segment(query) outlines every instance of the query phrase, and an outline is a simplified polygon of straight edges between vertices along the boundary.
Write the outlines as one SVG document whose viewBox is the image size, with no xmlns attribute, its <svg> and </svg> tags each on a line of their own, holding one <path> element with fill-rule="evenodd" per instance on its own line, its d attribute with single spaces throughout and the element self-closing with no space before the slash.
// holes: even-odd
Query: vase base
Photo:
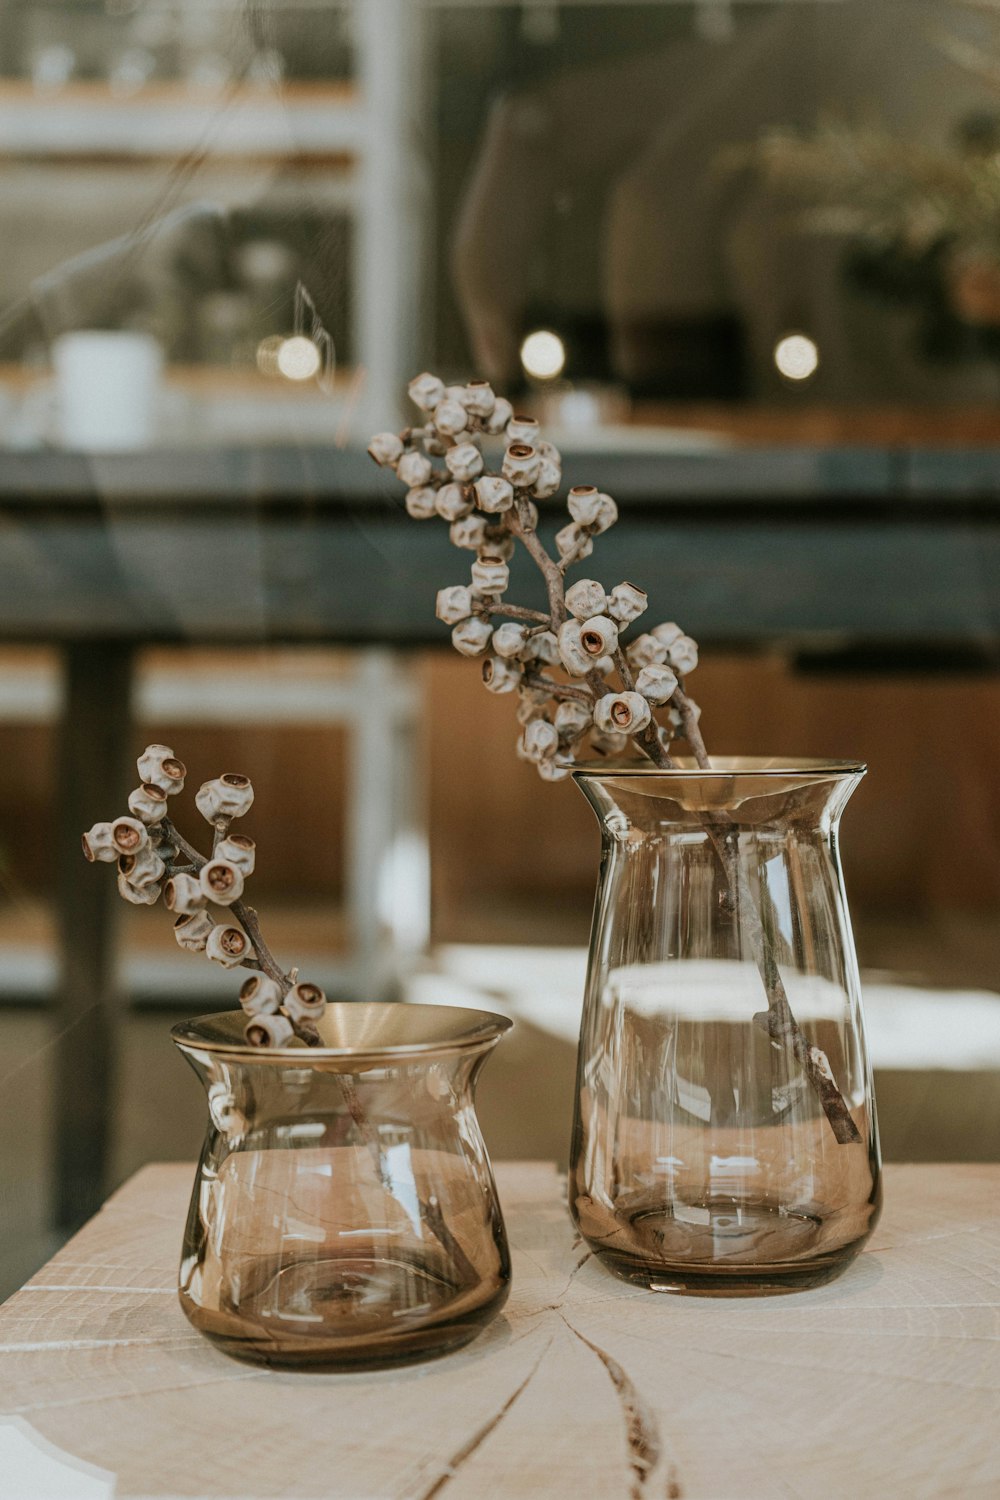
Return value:
<svg viewBox="0 0 1000 1500">
<path fill-rule="evenodd" d="M 256 1287 L 244 1289 L 239 1306 L 206 1307 L 198 1304 L 181 1288 L 181 1305 L 191 1324 L 217 1347 L 235 1358 L 267 1367 L 338 1371 L 375 1369 L 434 1358 L 460 1348 L 476 1337 L 501 1308 L 508 1294 L 508 1281 L 464 1287 L 409 1259 L 342 1257 L 283 1265 L 269 1275 L 259 1267 Z"/>
<path fill-rule="evenodd" d="M 856 1256 L 868 1234 L 870 1214 L 853 1215 L 849 1221 L 836 1213 L 781 1210 L 770 1202 L 708 1197 L 698 1202 L 677 1202 L 670 1206 L 633 1201 L 628 1211 L 602 1209 L 589 1200 L 585 1237 L 598 1258 L 615 1276 L 650 1290 L 718 1296 L 753 1296 L 777 1294 L 819 1286 L 837 1277 Z"/>
<path fill-rule="evenodd" d="M 787 1294 L 821 1286 L 837 1278 L 857 1256 L 857 1249 L 804 1264 L 749 1266 L 731 1269 L 702 1266 L 655 1266 L 639 1258 L 595 1248 L 595 1256 L 603 1266 L 618 1278 L 651 1291 L 687 1295 L 723 1297 L 755 1297 Z"/>
</svg>

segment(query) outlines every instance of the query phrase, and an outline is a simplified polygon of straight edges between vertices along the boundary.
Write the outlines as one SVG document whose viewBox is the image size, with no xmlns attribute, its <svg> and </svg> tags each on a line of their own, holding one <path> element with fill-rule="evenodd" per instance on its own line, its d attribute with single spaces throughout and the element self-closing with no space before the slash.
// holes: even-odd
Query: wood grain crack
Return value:
<svg viewBox="0 0 1000 1500">
<path fill-rule="evenodd" d="M 632 1476 L 629 1500 L 648 1500 L 652 1492 L 648 1487 L 660 1470 L 663 1449 L 656 1417 L 623 1367 L 605 1350 L 590 1340 L 561 1314 L 563 1320 L 570 1332 L 600 1360 L 609 1376 L 619 1401 L 625 1421 L 629 1460 Z M 683 1492 L 675 1465 L 667 1461 L 662 1494 L 666 1500 L 683 1500 Z"/>
<path fill-rule="evenodd" d="M 524 1380 L 516 1388 L 494 1415 L 476 1430 L 471 1436 L 448 1460 L 441 1474 L 426 1488 L 420 1491 L 414 1500 L 432 1500 L 439 1495 L 490 1435 L 496 1430 L 535 1376 L 554 1340 L 550 1338 Z"/>
</svg>

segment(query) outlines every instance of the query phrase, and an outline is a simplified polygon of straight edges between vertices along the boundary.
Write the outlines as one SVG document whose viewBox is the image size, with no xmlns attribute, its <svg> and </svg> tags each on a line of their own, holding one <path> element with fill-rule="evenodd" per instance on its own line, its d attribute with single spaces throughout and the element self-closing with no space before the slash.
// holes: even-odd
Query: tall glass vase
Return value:
<svg viewBox="0 0 1000 1500">
<path fill-rule="evenodd" d="M 711 769 L 581 769 L 574 776 L 602 823 L 602 854 L 580 1044 L 569 1200 L 580 1233 L 600 1260 L 619 1276 L 655 1290 L 748 1295 L 814 1286 L 832 1278 L 854 1258 L 875 1225 L 880 1205 L 880 1157 L 855 953 L 838 852 L 838 820 L 865 767 L 820 761 L 715 760 Z"/>
</svg>

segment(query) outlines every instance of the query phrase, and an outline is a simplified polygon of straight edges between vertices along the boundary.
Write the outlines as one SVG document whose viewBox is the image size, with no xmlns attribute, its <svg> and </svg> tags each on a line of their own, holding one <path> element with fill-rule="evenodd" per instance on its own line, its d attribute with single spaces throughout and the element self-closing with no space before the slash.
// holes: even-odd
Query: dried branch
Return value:
<svg viewBox="0 0 1000 1500">
<path fill-rule="evenodd" d="M 369 450 L 376 462 L 393 468 L 408 486 L 407 509 L 418 520 L 439 514 L 452 523 L 452 540 L 477 552 L 470 586 L 457 585 L 439 592 L 436 614 L 452 628 L 452 642 L 463 655 L 483 658 L 483 680 L 492 692 L 518 692 L 522 699 L 519 756 L 534 763 L 545 780 L 567 777 L 585 740 L 600 753 L 617 752 L 630 742 L 657 768 L 676 769 L 669 747 L 678 730 L 702 769 L 711 769 L 695 703 L 686 692 L 684 678 L 698 665 L 697 645 L 674 622 L 665 622 L 623 647 L 621 633 L 646 611 L 647 596 L 632 584 L 620 583 L 608 595 L 597 581 L 585 578 L 566 590 L 565 573 L 593 551 L 593 540 L 618 519 L 614 500 L 591 487 L 574 487 L 567 498 L 571 522 L 557 537 L 559 561 L 551 556 L 537 535 L 537 504 L 557 493 L 561 476 L 559 452 L 540 438 L 537 421 L 520 417 L 482 381 L 466 387 L 446 387 L 435 375 L 423 374 L 410 383 L 410 395 L 427 416 L 423 427 L 376 435 Z M 729 886 L 730 909 L 737 912 L 761 976 L 768 1006 L 754 1020 L 794 1056 L 814 1089 L 839 1143 L 861 1138 L 823 1052 L 810 1044 L 794 1018 L 764 919 L 767 891 L 756 902 L 740 858 L 738 833 L 729 813 L 706 812 L 705 825 Z M 513 540 L 520 541 L 542 575 L 548 599 L 548 615 L 500 602 L 510 579 L 506 563 Z M 499 475 L 487 469 L 477 444 L 488 436 L 504 437 L 507 445 Z M 540 669 L 553 664 L 567 673 L 565 682 Z M 444 456 L 447 474 L 433 468 L 432 456 Z M 512 622 L 494 629 L 489 620 L 496 615 Z M 664 708 L 666 723 L 658 725 L 653 709 Z M 526 630 L 529 623 L 545 627 L 541 633 Z M 491 516 L 503 518 L 499 534 Z"/>
</svg>

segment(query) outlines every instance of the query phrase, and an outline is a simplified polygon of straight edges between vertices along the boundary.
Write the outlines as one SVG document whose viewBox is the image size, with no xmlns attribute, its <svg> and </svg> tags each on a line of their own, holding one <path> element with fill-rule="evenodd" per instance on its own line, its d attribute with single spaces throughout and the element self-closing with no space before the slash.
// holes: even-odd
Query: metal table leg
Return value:
<svg viewBox="0 0 1000 1500">
<path fill-rule="evenodd" d="M 64 690 L 58 752 L 57 886 L 60 971 L 55 1014 L 55 1217 L 59 1227 L 73 1229 L 99 1208 L 105 1196 L 107 1166 L 115 1106 L 115 1060 L 120 1009 L 116 955 L 116 937 L 120 900 L 111 870 L 88 866 L 81 855 L 81 833 L 95 821 L 122 814 L 134 776 L 129 776 L 132 747 L 130 706 L 133 652 L 131 646 L 116 641 L 69 644 L 64 651 Z"/>
</svg>

